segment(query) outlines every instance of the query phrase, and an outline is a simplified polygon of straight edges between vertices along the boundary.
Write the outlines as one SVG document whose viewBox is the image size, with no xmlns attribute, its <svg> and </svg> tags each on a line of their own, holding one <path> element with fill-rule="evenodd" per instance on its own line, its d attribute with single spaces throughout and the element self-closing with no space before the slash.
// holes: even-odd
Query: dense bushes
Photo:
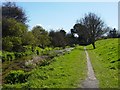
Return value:
<svg viewBox="0 0 120 90">
<path fill-rule="evenodd" d="M 21 70 L 13 71 L 15 70 L 11 71 L 10 70 L 10 74 L 9 72 L 5 78 L 5 83 L 8 84 L 12 84 L 21 83 L 25 83 L 26 82 L 29 75 L 29 73 L 25 73 L 25 72 Z"/>
<path fill-rule="evenodd" d="M 9 52 L 3 51 L 2 54 L 2 60 L 3 62 L 6 61 L 14 60 L 15 58 L 15 56 L 13 52 Z"/>
<path fill-rule="evenodd" d="M 22 52 L 11 52 L 3 51 L 1 55 L 2 59 L 2 62 L 6 61 L 10 61 L 14 60 L 18 58 L 20 58 L 24 56 L 35 55 L 48 55 L 49 51 L 54 50 L 51 48 L 47 47 L 44 49 L 43 49 L 39 47 L 33 47 L 29 45 L 28 46 L 24 46 L 24 51 Z M 58 47 L 57 49 L 59 49 Z"/>
</svg>

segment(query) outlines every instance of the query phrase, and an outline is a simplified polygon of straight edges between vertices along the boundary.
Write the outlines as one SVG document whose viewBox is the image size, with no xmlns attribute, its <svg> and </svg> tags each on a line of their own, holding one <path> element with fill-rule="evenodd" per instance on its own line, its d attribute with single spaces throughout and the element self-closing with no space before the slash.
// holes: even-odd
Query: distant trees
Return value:
<svg viewBox="0 0 120 90">
<path fill-rule="evenodd" d="M 27 18 L 24 10 L 20 7 L 15 4 L 16 3 L 6 2 L 8 3 L 3 3 L 2 8 L 2 23 L 0 21 L 0 23 L 2 26 L 2 49 L 6 51 L 20 52 L 23 51 L 24 46 L 30 45 L 33 49 L 33 47 L 36 46 L 43 48 L 47 47 L 45 46 L 61 47 L 66 48 L 64 47 L 68 45 L 70 46 L 74 46 L 74 44 L 86 45 L 91 44 L 92 44 L 94 49 L 95 49 L 95 43 L 96 39 L 100 37 L 105 33 L 109 31 L 108 36 L 114 38 L 118 36 L 116 29 L 113 30 L 108 27 L 105 27 L 104 23 L 101 19 L 100 17 L 93 13 L 86 14 L 84 17 L 79 20 L 77 20 L 77 22 L 73 27 L 73 28 L 70 33 L 66 33 L 64 29 L 60 29 L 57 31 L 52 30 L 49 32 L 46 31 L 43 27 L 39 26 L 34 26 L 31 31 L 28 31 L 28 27 L 26 23 L 27 22 Z M 76 38 L 75 34 L 79 35 Z"/>
<path fill-rule="evenodd" d="M 32 32 L 31 31 L 27 31 L 29 32 L 24 33 L 22 37 L 22 45 L 25 45 L 23 46 L 28 45 L 35 46 L 36 40 L 36 39 Z"/>
<path fill-rule="evenodd" d="M 35 39 L 34 40 L 36 41 L 35 45 L 41 47 L 41 48 L 45 48 L 45 47 L 50 45 L 50 38 L 47 31 L 44 30 L 46 29 L 44 29 L 40 26 L 35 26 L 34 28 L 33 26 L 32 33 L 34 35 Z"/>
<path fill-rule="evenodd" d="M 49 32 L 49 36 L 51 37 L 51 45 L 55 47 L 65 47 L 67 45 L 66 38 L 66 34 L 65 30 L 56 31 L 56 32 L 52 30 Z"/>
<path fill-rule="evenodd" d="M 108 37 L 111 38 L 117 38 L 118 37 L 118 33 L 115 28 L 114 29 L 109 31 Z"/>
<path fill-rule="evenodd" d="M 103 27 L 104 29 L 104 22 L 101 20 L 102 19 L 95 14 L 93 13 L 87 13 L 89 14 L 85 14 L 84 18 L 83 18 L 79 20 L 77 20 L 77 22 L 74 26 L 73 32 L 77 33 L 79 36 L 79 40 L 82 40 L 82 43 L 87 45 L 88 44 L 92 44 L 94 49 L 95 49 L 95 41 L 97 37 L 99 37 L 104 34 Z"/>
</svg>

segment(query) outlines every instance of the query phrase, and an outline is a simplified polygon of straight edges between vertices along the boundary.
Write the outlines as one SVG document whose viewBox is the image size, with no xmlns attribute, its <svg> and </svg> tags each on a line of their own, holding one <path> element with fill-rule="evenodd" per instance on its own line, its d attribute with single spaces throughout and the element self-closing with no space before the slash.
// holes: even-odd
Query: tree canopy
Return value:
<svg viewBox="0 0 120 90">
<path fill-rule="evenodd" d="M 19 22 L 24 23 L 26 23 L 27 19 L 27 17 L 24 10 L 20 7 L 15 4 L 17 3 L 11 2 L 5 2 L 7 3 L 3 3 L 2 8 L 2 16 L 3 20 L 5 18 L 13 18 Z"/>
<path fill-rule="evenodd" d="M 44 29 L 40 26 L 35 26 L 34 28 L 33 26 L 32 32 L 34 36 L 36 41 L 36 45 L 42 48 L 44 48 L 44 47 L 49 45 L 50 43 L 50 38 L 47 31 L 44 30 L 46 29 Z"/>
<path fill-rule="evenodd" d="M 97 14 L 91 13 L 87 13 L 89 14 L 85 14 L 85 16 L 79 20 L 77 20 L 77 22 L 74 26 L 73 32 L 77 33 L 79 35 L 79 39 L 82 40 L 82 43 L 87 45 L 88 44 L 92 44 L 95 50 L 95 42 L 96 38 L 101 36 L 102 34 L 103 36 L 104 30 L 103 32 L 104 25 L 105 27 L 104 23 L 101 18 L 96 15 Z"/>
</svg>

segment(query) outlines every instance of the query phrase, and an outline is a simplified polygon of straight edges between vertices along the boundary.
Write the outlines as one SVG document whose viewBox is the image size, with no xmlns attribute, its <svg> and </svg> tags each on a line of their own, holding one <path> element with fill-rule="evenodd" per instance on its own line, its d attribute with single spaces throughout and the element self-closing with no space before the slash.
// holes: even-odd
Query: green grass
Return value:
<svg viewBox="0 0 120 90">
<path fill-rule="evenodd" d="M 99 81 L 99 87 L 102 88 L 118 88 L 118 63 L 120 60 L 119 58 L 118 60 L 118 39 L 104 39 L 106 40 L 102 40 L 96 41 L 96 49 L 91 49 L 93 48 L 92 45 L 87 46 L 87 49 L 89 50 L 87 50 L 91 59 L 92 64 L 97 78 Z"/>
<path fill-rule="evenodd" d="M 62 56 L 55 58 L 54 59 L 55 61 L 50 64 L 50 65 L 38 67 L 31 72 L 33 74 L 29 77 L 28 82 L 29 83 L 28 86 L 30 88 L 73 88 L 80 87 L 80 83 L 86 78 L 87 69 L 86 71 L 86 59 L 85 52 L 82 50 L 79 49 L 84 47 L 80 47 L 78 48 L 77 48 L 70 52 L 70 54 L 66 54 Z"/>
</svg>

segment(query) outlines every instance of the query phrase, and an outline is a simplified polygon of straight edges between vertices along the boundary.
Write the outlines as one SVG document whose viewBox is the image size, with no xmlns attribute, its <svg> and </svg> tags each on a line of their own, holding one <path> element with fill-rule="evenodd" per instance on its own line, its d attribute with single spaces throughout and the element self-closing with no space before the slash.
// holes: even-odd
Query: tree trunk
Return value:
<svg viewBox="0 0 120 90">
<path fill-rule="evenodd" d="M 96 48 L 95 45 L 94 41 L 92 44 L 94 49 Z"/>
</svg>

